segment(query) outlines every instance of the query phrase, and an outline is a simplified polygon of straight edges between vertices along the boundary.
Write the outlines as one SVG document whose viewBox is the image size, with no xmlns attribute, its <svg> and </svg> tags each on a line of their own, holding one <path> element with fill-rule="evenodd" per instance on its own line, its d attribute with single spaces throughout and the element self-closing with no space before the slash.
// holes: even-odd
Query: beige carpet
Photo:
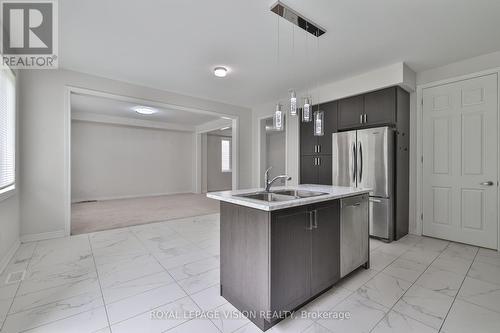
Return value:
<svg viewBox="0 0 500 333">
<path fill-rule="evenodd" d="M 144 198 L 124 199 L 72 204 L 71 229 L 71 234 L 73 235 L 117 228 L 186 217 L 210 214 L 219 213 L 219 202 L 215 200 L 206 198 L 205 194 L 177 194 L 171 195 Z"/>
</svg>

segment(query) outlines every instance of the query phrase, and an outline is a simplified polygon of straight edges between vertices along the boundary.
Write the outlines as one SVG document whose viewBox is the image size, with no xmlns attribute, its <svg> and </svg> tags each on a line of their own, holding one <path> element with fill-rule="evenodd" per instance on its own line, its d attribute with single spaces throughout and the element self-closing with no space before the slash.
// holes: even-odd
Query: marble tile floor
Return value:
<svg viewBox="0 0 500 333">
<path fill-rule="evenodd" d="M 261 332 L 258 328 L 219 295 L 219 214 L 208 215 L 80 235 L 71 237 L 23 244 L 0 277 L 0 333 L 31 332 L 114 332 Z M 500 256 L 498 252 L 436 239 L 409 235 L 399 241 L 388 244 L 371 239 L 371 268 L 358 270 L 321 296 L 298 311 L 296 317 L 286 319 L 267 332 L 306 332 L 310 333 L 353 332 L 497 332 L 500 325 Z M 20 282 L 6 283 L 10 272 L 24 272 L 24 279 Z M 324 318 L 319 313 L 350 313 L 351 319 Z"/>
</svg>

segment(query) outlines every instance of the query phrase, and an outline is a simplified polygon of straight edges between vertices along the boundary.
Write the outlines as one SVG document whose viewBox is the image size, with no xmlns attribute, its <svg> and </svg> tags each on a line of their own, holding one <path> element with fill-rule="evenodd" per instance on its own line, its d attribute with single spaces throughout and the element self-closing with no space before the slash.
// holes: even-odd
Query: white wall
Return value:
<svg viewBox="0 0 500 333">
<path fill-rule="evenodd" d="M 286 132 L 271 132 L 266 133 L 266 168 L 272 167 L 270 174 L 271 177 L 282 175 L 286 173 Z M 276 185 L 283 185 L 285 181 L 281 181 L 276 182 Z"/>
<path fill-rule="evenodd" d="M 207 162 L 206 168 L 207 172 L 207 191 L 210 192 L 215 191 L 230 190 L 232 187 L 232 172 L 222 172 L 221 167 L 221 141 L 223 138 L 227 139 L 231 139 L 231 137 L 219 136 L 220 135 L 207 134 L 207 156 L 206 154 Z"/>
<path fill-rule="evenodd" d="M 191 165 L 194 163 L 192 154 L 194 142 L 193 133 L 115 125 L 76 121 L 72 121 L 71 136 L 71 180 L 72 202 L 87 200 L 100 200 L 166 194 L 193 192 Z"/>
<path fill-rule="evenodd" d="M 2 201 L 0 201 L 0 274 L 19 245 L 20 235 L 20 224 L 19 199 L 20 195 L 19 158 L 19 131 L 16 132 L 16 177 L 17 187 L 16 191 L 13 195 Z M 19 102 L 19 81 L 17 81 L 18 92 L 17 94 Z M 16 120 L 17 128 L 19 128 L 19 121 Z M 17 112 L 17 120 L 19 120 L 19 112 Z"/>
<path fill-rule="evenodd" d="M 250 109 L 130 84 L 67 70 L 30 70 L 20 72 L 20 93 L 21 169 L 21 234 L 28 238 L 33 238 L 42 233 L 49 233 L 54 236 L 66 233 L 65 222 L 69 220 L 65 178 L 65 161 L 70 158 L 65 155 L 66 134 L 65 129 L 69 121 L 65 106 L 66 85 L 152 101 L 189 107 L 225 114 L 237 116 L 240 123 L 239 138 L 239 188 L 248 188 L 252 183 L 251 164 L 251 122 L 251 113 Z"/>
</svg>

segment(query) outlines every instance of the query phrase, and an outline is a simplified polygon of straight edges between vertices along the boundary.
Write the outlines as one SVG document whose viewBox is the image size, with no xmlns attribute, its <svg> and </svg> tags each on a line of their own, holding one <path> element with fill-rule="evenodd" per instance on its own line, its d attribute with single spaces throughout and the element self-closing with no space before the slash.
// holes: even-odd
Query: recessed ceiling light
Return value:
<svg viewBox="0 0 500 333">
<path fill-rule="evenodd" d="M 150 115 L 158 112 L 159 111 L 155 109 L 150 107 L 142 106 L 138 106 L 131 108 L 136 112 L 143 115 Z"/>
<path fill-rule="evenodd" d="M 214 70 L 214 75 L 218 77 L 225 77 L 227 74 L 227 68 L 223 67 L 215 67 Z"/>
</svg>

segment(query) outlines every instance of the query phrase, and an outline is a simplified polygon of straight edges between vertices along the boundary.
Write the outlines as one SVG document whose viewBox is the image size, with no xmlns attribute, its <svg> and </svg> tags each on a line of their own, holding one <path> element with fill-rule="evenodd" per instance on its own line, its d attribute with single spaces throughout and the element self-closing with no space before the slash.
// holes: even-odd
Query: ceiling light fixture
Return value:
<svg viewBox="0 0 500 333">
<path fill-rule="evenodd" d="M 155 109 L 150 107 L 142 106 L 137 106 L 132 108 L 135 112 L 144 115 L 151 115 L 158 112 L 159 111 Z"/>
<path fill-rule="evenodd" d="M 214 68 L 214 75 L 218 77 L 224 77 L 226 76 L 228 71 L 227 68 L 220 66 Z"/>
<path fill-rule="evenodd" d="M 227 130 L 231 128 L 232 127 L 227 126 L 229 127 L 225 127 L 219 129 L 222 131 Z"/>
<path fill-rule="evenodd" d="M 230 120 L 232 120 L 232 118 L 224 116 L 221 116 L 221 119 Z"/>
</svg>

